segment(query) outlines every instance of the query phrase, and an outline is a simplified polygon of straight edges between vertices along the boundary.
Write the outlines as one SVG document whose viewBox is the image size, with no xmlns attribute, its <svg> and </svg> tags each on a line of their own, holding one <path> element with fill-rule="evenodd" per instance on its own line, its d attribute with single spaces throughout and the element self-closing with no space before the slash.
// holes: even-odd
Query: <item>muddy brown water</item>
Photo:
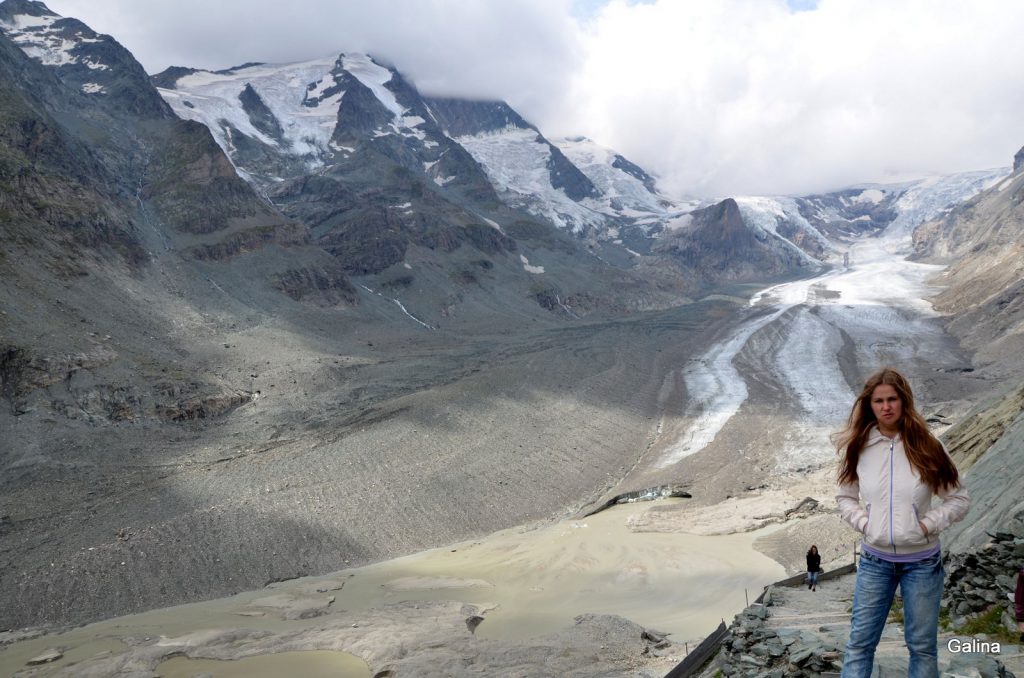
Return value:
<svg viewBox="0 0 1024 678">
<path fill-rule="evenodd" d="M 61 648 L 63 659 L 37 668 L 36 676 L 53 675 L 83 659 L 125 650 L 127 643 L 171 639 L 205 629 L 243 628 L 282 633 L 323 623 L 323 618 L 284 620 L 290 601 L 308 601 L 311 595 L 334 596 L 329 610 L 364 611 L 369 619 L 376 607 L 400 601 L 452 600 L 476 604 L 485 610 L 476 635 L 513 641 L 560 630 L 572 625 L 575 616 L 586 613 L 618 614 L 651 629 L 672 633 L 672 640 L 693 643 L 739 611 L 769 583 L 785 577 L 784 567 L 754 549 L 754 540 L 778 528 L 774 525 L 754 532 L 712 536 L 672 533 L 633 532 L 628 525 L 629 518 L 652 504 L 621 505 L 582 520 L 563 521 L 540 527 L 508 529 L 483 538 L 324 576 L 298 579 L 229 597 L 102 621 L 59 634 L 15 643 L 0 652 L 0 676 L 27 669 L 26 662 L 50 648 Z M 358 677 L 370 674 L 361 659 L 341 652 L 292 652 L 246 658 L 242 661 L 200 663 L 180 656 L 163 662 L 160 675 L 320 675 L 317 671 L 332 670 L 334 675 Z"/>
</svg>

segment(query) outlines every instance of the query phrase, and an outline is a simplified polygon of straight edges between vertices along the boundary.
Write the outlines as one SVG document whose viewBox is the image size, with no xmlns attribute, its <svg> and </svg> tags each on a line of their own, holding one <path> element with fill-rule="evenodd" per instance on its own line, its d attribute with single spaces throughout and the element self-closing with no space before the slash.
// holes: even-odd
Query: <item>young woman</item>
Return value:
<svg viewBox="0 0 1024 678">
<path fill-rule="evenodd" d="M 937 678 L 937 642 L 938 618 L 944 575 L 940 557 L 939 533 L 968 512 L 970 498 L 951 459 L 915 409 L 913 394 L 907 380 L 897 371 L 886 367 L 870 377 L 854 404 L 845 430 L 839 434 L 838 447 L 840 453 L 838 503 L 842 518 L 863 535 L 862 555 L 857 573 L 850 636 L 844 657 L 842 676 L 846 678 L 869 678 L 876 650 L 898 584 L 904 601 L 904 636 L 910 655 L 909 678 Z M 942 499 L 939 505 L 932 507 L 934 495 Z"/>
<path fill-rule="evenodd" d="M 816 586 L 820 569 L 821 558 L 818 552 L 816 545 L 812 545 L 806 555 L 806 559 L 808 578 L 808 588 L 813 591 L 816 590 Z"/>
</svg>

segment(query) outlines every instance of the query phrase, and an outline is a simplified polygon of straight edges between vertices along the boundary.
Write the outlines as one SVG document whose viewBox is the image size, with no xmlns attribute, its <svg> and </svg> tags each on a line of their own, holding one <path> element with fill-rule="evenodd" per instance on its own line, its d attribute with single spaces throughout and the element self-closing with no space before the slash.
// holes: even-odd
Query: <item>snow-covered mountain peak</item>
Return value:
<svg viewBox="0 0 1024 678">
<path fill-rule="evenodd" d="M 9 0 L 0 6 L 0 29 L 30 57 L 45 65 L 54 67 L 80 63 L 93 70 L 107 70 L 109 66 L 101 62 L 94 54 L 84 55 L 79 48 L 84 44 L 101 42 L 103 38 L 75 19 L 67 19 L 51 11 L 42 2 L 18 1 Z"/>
<path fill-rule="evenodd" d="M 398 103 L 394 93 L 385 87 L 386 83 L 391 82 L 393 75 L 392 70 L 378 64 L 368 55 L 360 54 L 342 54 L 341 59 L 343 68 L 350 73 L 371 90 L 377 98 L 395 117 L 400 118 L 404 116 L 407 110 Z"/>
<path fill-rule="evenodd" d="M 238 155 L 239 134 L 272 148 L 277 152 L 301 160 L 307 169 L 316 169 L 330 163 L 339 152 L 344 158 L 356 150 L 351 139 L 338 139 L 344 97 L 354 88 L 370 92 L 355 106 L 361 110 L 353 114 L 354 125 L 374 137 L 393 135 L 415 139 L 423 145 L 433 144 L 419 127 L 426 121 L 423 116 L 414 114 L 398 99 L 404 85 L 393 69 L 380 65 L 366 54 L 344 53 L 336 56 L 288 64 L 252 64 L 224 71 L 177 69 L 154 77 L 161 95 L 180 117 L 201 122 L 209 128 L 217 141 L 241 172 L 251 177 Z M 367 97 L 379 104 L 377 114 L 365 111 Z"/>
<path fill-rule="evenodd" d="M 476 133 L 456 137 L 456 141 L 466 148 L 484 168 L 492 182 L 506 200 L 577 234 L 589 233 L 601 240 L 621 240 L 624 227 L 648 235 L 665 227 L 666 223 L 694 205 L 679 205 L 656 192 L 653 178 L 612 150 L 583 137 L 573 137 L 550 142 L 533 127 L 511 122 L 500 128 L 488 128 Z M 562 172 L 567 166 L 584 182 L 570 183 Z"/>
</svg>

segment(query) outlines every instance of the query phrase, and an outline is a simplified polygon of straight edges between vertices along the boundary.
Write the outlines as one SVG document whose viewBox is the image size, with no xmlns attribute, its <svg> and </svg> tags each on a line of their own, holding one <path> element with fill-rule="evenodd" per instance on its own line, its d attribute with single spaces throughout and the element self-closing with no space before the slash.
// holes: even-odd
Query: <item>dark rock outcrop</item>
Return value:
<svg viewBox="0 0 1024 678">
<path fill-rule="evenodd" d="M 178 80 L 183 77 L 196 73 L 197 69 L 178 66 L 171 66 L 161 72 L 150 77 L 151 82 L 155 87 L 167 89 L 174 89 Z"/>
<path fill-rule="evenodd" d="M 285 141 L 280 122 L 252 86 L 248 82 L 239 97 L 243 108 L 248 115 L 250 121 L 255 128 L 280 143 L 284 143 Z"/>
<path fill-rule="evenodd" d="M 256 251 L 272 244 L 286 247 L 291 246 L 306 245 L 311 242 L 311 236 L 307 228 L 302 224 L 290 222 L 252 228 L 237 232 L 215 243 L 194 246 L 186 251 L 188 255 L 202 261 L 221 261 L 242 254 Z"/>
<path fill-rule="evenodd" d="M 616 154 L 613 159 L 612 166 L 623 171 L 640 180 L 647 189 L 653 193 L 656 192 L 656 180 L 640 167 L 626 159 L 622 155 Z"/>
<path fill-rule="evenodd" d="M 852 188 L 829 193 L 804 196 L 796 199 L 800 214 L 814 227 L 823 233 L 839 238 L 869 233 L 877 233 L 885 229 L 898 215 L 894 205 L 903 192 L 900 188 L 879 187 L 874 189 Z M 874 190 L 881 194 L 877 200 L 863 198 L 864 192 Z"/>
<path fill-rule="evenodd" d="M 1016 574 L 1024 564 L 1024 533 L 1019 535 L 997 532 L 985 545 L 952 554 L 946 566 L 947 576 L 942 606 L 951 622 L 953 630 L 961 628 L 969 619 L 985 613 L 992 613 L 994 608 L 1001 608 L 1001 616 L 1012 617 L 1013 613 L 1012 599 L 1016 586 Z M 1016 624 L 1009 618 L 1006 631 L 1016 636 Z"/>
<path fill-rule="evenodd" d="M 357 292 L 342 270 L 308 267 L 300 269 L 292 269 L 276 275 L 273 281 L 275 286 L 296 301 L 306 301 L 326 306 L 351 305 L 357 303 Z"/>
<path fill-rule="evenodd" d="M 681 263 L 685 268 L 698 272 L 705 283 L 763 280 L 768 277 L 794 273 L 806 264 L 791 245 L 771 236 L 765 232 L 747 227 L 736 201 L 730 198 L 710 207 L 692 213 L 693 220 L 689 228 L 665 238 L 663 243 L 656 247 L 655 252 L 669 256 Z"/>
<path fill-rule="evenodd" d="M 505 103 L 500 101 L 472 101 L 464 99 L 448 98 L 426 97 L 424 101 L 431 114 L 446 134 L 454 137 L 499 131 L 511 127 L 539 131 Z"/>
<path fill-rule="evenodd" d="M 570 162 L 560 150 L 545 139 L 539 137 L 538 141 L 547 144 L 550 154 L 547 164 L 547 168 L 549 172 L 551 183 L 554 188 L 563 189 L 568 197 L 577 202 L 590 197 L 597 197 L 601 194 L 588 177 L 581 172 L 575 165 Z"/>
<path fill-rule="evenodd" d="M 922 224 L 913 233 L 914 258 L 932 263 L 948 263 L 949 267 L 943 276 L 944 289 L 935 299 L 936 308 L 952 316 L 949 328 L 965 345 L 977 351 L 975 365 L 996 365 L 1024 378 L 1024 364 L 1018 358 L 1024 347 L 1024 282 L 1024 174 L 1018 172 L 951 210 L 941 218 Z"/>
</svg>

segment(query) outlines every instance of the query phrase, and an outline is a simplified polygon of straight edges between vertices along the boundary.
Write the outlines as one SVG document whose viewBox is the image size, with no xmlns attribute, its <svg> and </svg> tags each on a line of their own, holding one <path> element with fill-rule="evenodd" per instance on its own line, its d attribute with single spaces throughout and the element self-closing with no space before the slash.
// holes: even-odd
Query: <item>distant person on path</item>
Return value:
<svg viewBox="0 0 1024 678">
<path fill-rule="evenodd" d="M 885 368 L 869 377 L 853 406 L 846 428 L 838 434 L 837 445 L 840 455 L 837 500 L 842 518 L 863 535 L 862 555 L 857 573 L 849 641 L 843 658 L 843 678 L 870 678 L 875 652 L 899 584 L 903 598 L 905 642 L 909 650 L 909 678 L 938 678 L 937 649 L 938 617 L 944 577 L 938 534 L 963 517 L 969 509 L 970 497 L 961 484 L 958 471 L 938 439 L 933 436 L 915 407 L 913 393 L 906 379 L 894 369 Z M 934 495 L 941 499 L 939 506 L 931 507 Z"/>
<path fill-rule="evenodd" d="M 808 578 L 808 588 L 815 592 L 820 570 L 821 558 L 818 552 L 816 545 L 812 545 L 806 555 L 806 559 Z"/>
<path fill-rule="evenodd" d="M 1020 641 L 1024 644 L 1024 566 L 1018 572 L 1014 599 L 1015 617 L 1020 633 Z"/>
</svg>

